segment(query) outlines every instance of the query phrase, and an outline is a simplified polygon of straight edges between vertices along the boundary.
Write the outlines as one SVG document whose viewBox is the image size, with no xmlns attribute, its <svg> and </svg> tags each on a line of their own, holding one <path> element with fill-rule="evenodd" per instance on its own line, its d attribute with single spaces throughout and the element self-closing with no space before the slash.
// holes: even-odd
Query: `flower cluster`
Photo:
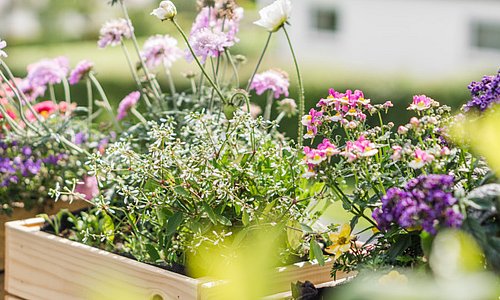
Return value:
<svg viewBox="0 0 500 300">
<path fill-rule="evenodd" d="M 76 66 L 71 72 L 68 80 L 71 85 L 75 85 L 76 84 L 90 72 L 94 66 L 95 65 L 91 62 L 87 60 L 82 60 L 84 61 L 79 62 Z"/>
<path fill-rule="evenodd" d="M 422 175 L 409 181 L 403 189 L 397 188 L 390 188 L 382 198 L 382 207 L 374 210 L 373 217 L 381 230 L 387 230 L 395 225 L 399 226 L 408 230 L 416 230 L 421 228 L 432 234 L 436 234 L 438 229 L 442 227 L 460 227 L 464 216 L 456 210 L 457 199 L 453 197 L 452 193 L 454 182 L 454 177 L 449 175 L 442 175 L 432 174 L 430 175 Z"/>
<path fill-rule="evenodd" d="M 43 59 L 37 62 L 32 64 L 27 67 L 28 72 L 27 79 L 29 86 L 33 88 L 40 87 L 44 87 L 50 84 L 52 85 L 61 83 L 66 77 L 68 73 L 69 69 L 69 63 L 66 57 L 61 56 L 53 59 Z"/>
<path fill-rule="evenodd" d="M 118 109 L 117 120 L 121 120 L 127 116 L 127 112 L 132 109 L 136 105 L 139 100 L 140 96 L 140 92 L 136 91 L 135 91 L 133 92 L 132 92 L 123 99 L 120 103 Z"/>
<path fill-rule="evenodd" d="M 271 69 L 269 70 L 255 75 L 255 76 L 251 84 L 250 89 L 255 90 L 257 95 L 261 95 L 267 90 L 272 91 L 275 99 L 278 99 L 283 94 L 286 98 L 289 94 L 288 88 L 290 84 L 288 74 L 284 71 L 277 69 Z"/>
<path fill-rule="evenodd" d="M 439 104 L 436 101 L 431 98 L 426 96 L 427 95 L 415 95 L 412 102 L 408 108 L 408 110 L 409 110 L 423 111 Z"/>
<path fill-rule="evenodd" d="M 472 82 L 468 87 L 471 94 L 472 98 L 464 107 L 464 111 L 468 111 L 472 109 L 477 109 L 480 111 L 484 111 L 493 104 L 500 103 L 500 68 L 496 75 L 486 76 L 479 82 Z"/>
<path fill-rule="evenodd" d="M 121 19 L 111 20 L 105 23 L 102 27 L 100 31 L 100 36 L 98 41 L 98 45 L 100 48 L 104 48 L 108 46 L 116 46 L 120 44 L 124 38 L 128 39 L 132 37 L 133 28 L 130 22 L 124 19 L 120 18 Z"/>
<path fill-rule="evenodd" d="M 141 53 L 141 57 L 149 68 L 154 68 L 161 65 L 168 70 L 176 60 L 182 56 L 182 51 L 178 48 L 176 39 L 168 35 L 156 35 L 148 38 L 144 44 L 143 49 Z"/>
</svg>

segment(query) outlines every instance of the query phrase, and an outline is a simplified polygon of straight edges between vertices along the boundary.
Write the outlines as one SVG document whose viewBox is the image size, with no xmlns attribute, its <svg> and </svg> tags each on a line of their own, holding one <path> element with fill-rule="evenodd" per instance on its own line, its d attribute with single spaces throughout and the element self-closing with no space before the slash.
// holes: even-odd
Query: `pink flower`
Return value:
<svg viewBox="0 0 500 300">
<path fill-rule="evenodd" d="M 69 63 L 67 58 L 63 56 L 52 59 L 44 59 L 32 64 L 28 65 L 27 69 L 28 71 L 27 79 L 32 87 L 36 87 L 45 86 L 48 84 L 56 84 L 60 83 L 66 76 L 69 70 Z"/>
<path fill-rule="evenodd" d="M 228 40 L 226 34 L 221 32 L 211 30 L 207 28 L 202 28 L 195 32 L 190 36 L 189 41 L 194 51 L 195 55 L 201 57 L 201 62 L 204 63 L 208 57 L 217 57 L 223 52 L 226 47 L 230 47 L 232 44 Z M 189 58 L 191 54 L 189 52 L 188 56 Z"/>
<path fill-rule="evenodd" d="M 75 69 L 71 71 L 69 78 L 69 82 L 72 86 L 73 85 L 77 84 L 81 79 L 89 73 L 94 66 L 95 65 L 91 62 L 87 60 L 83 60 L 76 65 Z"/>
<path fill-rule="evenodd" d="M 228 43 L 232 46 L 240 40 L 236 36 L 239 30 L 239 24 L 243 16 L 243 8 L 237 7 L 232 10 L 233 14 L 225 18 L 221 18 L 218 14 L 222 5 L 222 1 L 217 1 L 214 7 L 203 7 L 197 16 L 192 26 L 191 30 L 190 35 L 192 35 L 197 31 L 204 28 L 207 28 L 213 31 L 222 31 L 223 28 Z"/>
<path fill-rule="evenodd" d="M 276 69 L 271 69 L 269 70 L 255 75 L 250 87 L 251 89 L 255 89 L 257 95 L 263 94 L 266 90 L 270 90 L 274 92 L 274 98 L 279 98 L 281 94 L 288 98 L 289 93 L 288 91 L 289 85 L 289 81 L 288 74 L 282 70 Z"/>
<path fill-rule="evenodd" d="M 414 159 L 408 164 L 411 168 L 415 169 L 419 169 L 426 165 L 426 164 L 431 162 L 434 160 L 434 156 L 424 151 L 419 148 L 416 148 L 414 152 Z"/>
<path fill-rule="evenodd" d="M 318 146 L 318 150 L 324 151 L 327 157 L 331 157 L 331 156 L 339 154 L 340 152 L 335 145 L 331 143 L 328 139 L 325 138 Z"/>
<path fill-rule="evenodd" d="M 110 46 L 116 46 L 121 43 L 123 38 L 127 38 L 128 39 L 132 37 L 133 32 L 134 28 L 132 27 L 131 23 L 121 17 L 120 19 L 111 20 L 106 22 L 100 29 L 100 36 L 98 42 L 98 47 L 103 48 Z"/>
<path fill-rule="evenodd" d="M 390 108 L 394 106 L 392 102 L 391 101 L 387 101 L 383 104 L 383 108 L 386 109 Z"/>
<path fill-rule="evenodd" d="M 403 135 L 407 133 L 408 133 L 408 128 L 404 126 L 399 126 L 397 132 L 399 133 L 397 134 Z"/>
<path fill-rule="evenodd" d="M 33 110 L 41 116 L 42 118 L 47 119 L 53 114 L 59 110 L 59 108 L 58 104 L 53 101 L 47 100 L 33 105 Z M 26 117 L 28 121 L 32 122 L 37 121 L 37 119 L 35 115 L 30 111 L 32 110 L 27 110 L 26 113 Z"/>
<path fill-rule="evenodd" d="M 401 159 L 402 155 L 402 150 L 403 150 L 401 146 L 397 145 L 393 146 L 392 145 L 392 150 L 394 151 L 392 155 L 391 154 L 391 159 L 395 161 L 397 161 Z"/>
<path fill-rule="evenodd" d="M 77 183 L 74 193 L 79 194 L 83 198 L 87 200 L 91 200 L 99 194 L 99 190 L 97 180 L 95 176 L 87 176 L 85 175 L 82 182 Z"/>
<path fill-rule="evenodd" d="M 127 116 L 128 111 L 136 105 L 140 97 L 140 92 L 136 91 L 135 91 L 133 92 L 132 92 L 123 99 L 120 103 L 118 109 L 117 120 L 121 120 Z"/>
<path fill-rule="evenodd" d="M 372 156 L 377 154 L 378 152 L 374 143 L 373 143 L 368 140 L 367 141 L 363 135 L 362 134 L 354 143 L 354 145 L 359 153 L 360 156 Z"/>
<path fill-rule="evenodd" d="M 254 119 L 258 117 L 262 112 L 262 110 L 260 106 L 254 103 L 250 103 L 250 114 Z M 247 110 L 247 106 L 243 104 L 242 109 L 244 112 L 248 112 Z"/>
<path fill-rule="evenodd" d="M 141 52 L 141 56 L 144 60 L 146 64 L 149 68 L 154 68 L 163 65 L 167 69 L 171 68 L 172 64 L 182 56 L 182 51 L 178 48 L 176 39 L 168 35 L 156 35 L 148 38 L 144 44 L 143 50 Z"/>
<path fill-rule="evenodd" d="M 408 110 L 416 110 L 420 111 L 425 110 L 431 107 L 436 101 L 424 95 L 416 95 L 413 97 L 413 101 L 412 103 L 408 108 Z"/>
<path fill-rule="evenodd" d="M 414 117 L 413 116 L 410 120 L 410 124 L 414 127 L 418 127 L 420 124 L 420 120 L 418 118 Z"/>
<path fill-rule="evenodd" d="M 18 84 L 19 88 L 26 97 L 29 102 L 33 102 L 34 101 L 39 97 L 44 95 L 46 90 L 46 86 L 40 86 L 32 85 L 28 79 L 24 79 Z"/>
<path fill-rule="evenodd" d="M 319 111 L 314 110 L 316 109 L 311 109 L 308 115 L 304 115 L 302 118 L 302 125 L 306 126 L 307 128 L 307 132 L 304 136 L 304 138 L 313 138 L 316 136 L 317 132 L 317 126 L 321 125 L 322 123 L 321 119 L 323 115 L 323 112 Z"/>
<path fill-rule="evenodd" d="M 304 159 L 307 165 L 317 165 L 326 160 L 327 158 L 326 152 L 318 149 L 314 149 L 306 146 L 305 148 L 304 146 L 304 152 L 305 156 Z"/>
<path fill-rule="evenodd" d="M 7 53 L 3 50 L 7 45 L 6 41 L 4 41 L 0 39 L 0 57 L 8 57 Z"/>
</svg>

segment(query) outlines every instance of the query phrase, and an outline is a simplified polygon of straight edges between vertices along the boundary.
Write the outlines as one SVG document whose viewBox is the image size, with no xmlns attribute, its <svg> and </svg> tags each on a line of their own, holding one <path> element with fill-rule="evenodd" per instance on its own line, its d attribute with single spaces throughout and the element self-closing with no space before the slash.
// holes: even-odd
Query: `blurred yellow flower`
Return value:
<svg viewBox="0 0 500 300">
<path fill-rule="evenodd" d="M 345 224 L 340 228 L 339 232 L 329 234 L 329 238 L 332 244 L 324 250 L 328 253 L 334 254 L 336 259 L 343 253 L 347 251 L 351 248 L 351 241 L 355 238 L 351 234 L 351 228 L 349 224 Z"/>
<path fill-rule="evenodd" d="M 389 273 L 382 276 L 378 279 L 378 283 L 382 285 L 396 285 L 394 284 L 402 285 L 406 285 L 408 282 L 408 278 L 403 274 L 401 274 L 397 271 L 393 270 L 389 272 Z"/>
</svg>

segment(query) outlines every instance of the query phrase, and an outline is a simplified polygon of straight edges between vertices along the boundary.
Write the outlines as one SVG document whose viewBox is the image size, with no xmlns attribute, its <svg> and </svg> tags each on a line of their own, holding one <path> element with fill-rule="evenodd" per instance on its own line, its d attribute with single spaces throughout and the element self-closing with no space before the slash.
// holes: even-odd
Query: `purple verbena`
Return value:
<svg viewBox="0 0 500 300">
<path fill-rule="evenodd" d="M 482 112 L 484 111 L 492 105 L 500 102 L 500 68 L 496 75 L 484 76 L 480 82 L 471 82 L 468 88 L 470 92 L 472 97 L 470 101 L 464 106 L 464 110 L 468 111 L 472 109 L 476 109 Z"/>
</svg>

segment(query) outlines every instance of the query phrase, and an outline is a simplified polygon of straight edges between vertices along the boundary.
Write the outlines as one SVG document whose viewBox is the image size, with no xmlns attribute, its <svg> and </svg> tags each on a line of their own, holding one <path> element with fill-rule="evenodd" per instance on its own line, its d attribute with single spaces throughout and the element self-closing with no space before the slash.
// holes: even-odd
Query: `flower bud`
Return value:
<svg viewBox="0 0 500 300">
<path fill-rule="evenodd" d="M 155 16 L 159 19 L 163 21 L 166 20 L 171 20 L 177 15 L 177 11 L 176 7 L 172 1 L 164 1 L 160 2 L 159 7 L 155 9 L 151 12 L 151 15 Z"/>
<path fill-rule="evenodd" d="M 278 102 L 278 110 L 284 113 L 288 116 L 294 116 L 297 112 L 297 105 L 294 99 L 286 98 Z"/>
<path fill-rule="evenodd" d="M 399 126 L 397 132 L 399 133 L 397 134 L 403 135 L 407 133 L 408 132 L 408 128 L 404 126 Z"/>
</svg>

